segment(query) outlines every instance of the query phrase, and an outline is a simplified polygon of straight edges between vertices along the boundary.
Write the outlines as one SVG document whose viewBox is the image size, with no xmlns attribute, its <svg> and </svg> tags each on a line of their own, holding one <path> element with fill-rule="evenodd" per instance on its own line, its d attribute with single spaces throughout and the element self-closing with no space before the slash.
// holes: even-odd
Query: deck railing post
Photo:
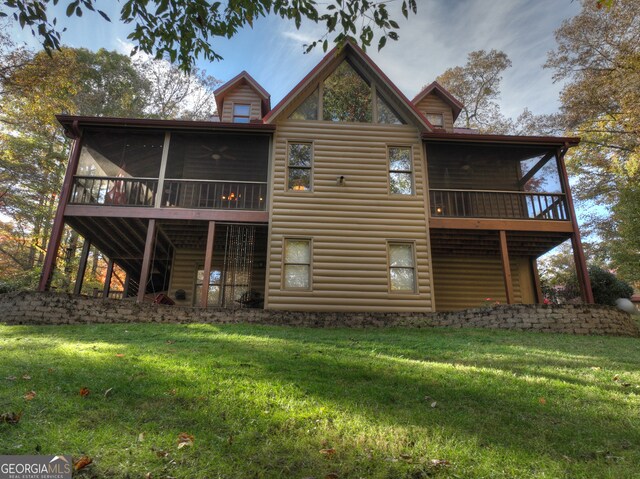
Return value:
<svg viewBox="0 0 640 479">
<path fill-rule="evenodd" d="M 164 193 L 164 183 L 168 158 L 169 149 L 170 145 L 171 133 L 167 131 L 165 134 L 159 174 L 155 199 L 154 207 L 159 208 L 163 205 L 162 204 Z"/>
</svg>

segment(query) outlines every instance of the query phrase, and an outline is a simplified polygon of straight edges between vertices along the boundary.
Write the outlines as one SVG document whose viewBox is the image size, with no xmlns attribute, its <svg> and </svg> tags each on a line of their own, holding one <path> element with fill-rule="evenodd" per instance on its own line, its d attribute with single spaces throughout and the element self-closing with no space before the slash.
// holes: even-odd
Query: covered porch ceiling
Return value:
<svg viewBox="0 0 640 479">
<path fill-rule="evenodd" d="M 441 229 L 430 229 L 432 255 L 483 256 L 500 256 L 500 251 L 499 231 L 483 230 Z M 538 257 L 560 244 L 571 237 L 571 233 L 565 232 L 508 231 L 506 232 L 508 251 L 510 256 L 528 256 Z"/>
</svg>

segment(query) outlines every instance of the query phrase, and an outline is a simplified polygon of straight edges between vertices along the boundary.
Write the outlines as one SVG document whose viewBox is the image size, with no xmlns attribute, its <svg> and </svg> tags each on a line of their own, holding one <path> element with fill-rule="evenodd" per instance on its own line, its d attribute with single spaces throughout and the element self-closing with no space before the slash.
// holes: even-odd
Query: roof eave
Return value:
<svg viewBox="0 0 640 479">
<path fill-rule="evenodd" d="M 455 133 L 433 132 L 426 132 L 422 134 L 423 140 L 428 141 L 453 142 L 480 143 L 520 144 L 543 145 L 562 147 L 570 147 L 577 146 L 580 141 L 579 137 L 530 136 L 508 135 L 480 134 L 467 134 Z"/>
</svg>

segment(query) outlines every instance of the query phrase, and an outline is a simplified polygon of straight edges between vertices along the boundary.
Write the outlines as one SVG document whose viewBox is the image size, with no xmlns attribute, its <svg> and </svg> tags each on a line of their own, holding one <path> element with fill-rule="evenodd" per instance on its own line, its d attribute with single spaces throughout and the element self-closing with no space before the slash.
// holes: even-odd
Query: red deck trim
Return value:
<svg viewBox="0 0 640 479">
<path fill-rule="evenodd" d="M 581 138 L 575 137 L 534 136 L 503 135 L 460 133 L 430 132 L 426 132 L 421 135 L 424 141 L 447 141 L 473 143 L 473 142 L 486 143 L 505 143 L 522 144 L 551 145 L 556 146 L 560 145 L 575 146 L 579 144 Z"/>
<path fill-rule="evenodd" d="M 221 130 L 253 131 L 270 132 L 275 130 L 275 125 L 266 125 L 262 123 L 238 123 L 184 120 L 169 120 L 134 118 L 104 117 L 56 115 L 57 120 L 65 129 L 65 134 L 71 138 L 76 138 L 77 133 L 73 127 L 75 121 L 79 128 L 85 126 L 105 126 L 173 129 L 210 130 L 210 131 Z"/>
</svg>

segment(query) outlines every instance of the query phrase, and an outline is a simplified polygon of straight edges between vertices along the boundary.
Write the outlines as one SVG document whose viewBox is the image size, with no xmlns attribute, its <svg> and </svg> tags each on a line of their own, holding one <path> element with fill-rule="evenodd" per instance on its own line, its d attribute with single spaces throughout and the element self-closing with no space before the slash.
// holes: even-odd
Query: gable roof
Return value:
<svg viewBox="0 0 640 479">
<path fill-rule="evenodd" d="M 346 58 L 354 59 L 356 69 L 362 69 L 372 78 L 384 88 L 385 99 L 390 100 L 389 96 L 396 100 L 395 103 L 401 107 L 405 115 L 413 118 L 422 131 L 434 131 L 433 127 L 426 118 L 395 85 L 362 49 L 350 40 L 346 40 L 342 48 L 334 47 L 262 120 L 269 125 L 309 86 L 314 83 L 320 77 L 336 68 Z"/>
<path fill-rule="evenodd" d="M 465 106 L 458 100 L 441 85 L 436 81 L 434 81 L 428 85 L 420 92 L 416 96 L 411 102 L 416 105 L 429 94 L 435 93 L 451 107 L 453 111 L 453 121 L 455 122 L 461 111 Z"/>
<path fill-rule="evenodd" d="M 261 99 L 262 116 L 265 116 L 269 112 L 271 107 L 270 102 L 270 95 L 247 71 L 243 71 L 225 83 L 214 91 L 214 95 L 219 115 L 221 115 L 224 97 L 233 90 L 236 86 L 244 84 L 249 85 L 258 95 Z"/>
</svg>

